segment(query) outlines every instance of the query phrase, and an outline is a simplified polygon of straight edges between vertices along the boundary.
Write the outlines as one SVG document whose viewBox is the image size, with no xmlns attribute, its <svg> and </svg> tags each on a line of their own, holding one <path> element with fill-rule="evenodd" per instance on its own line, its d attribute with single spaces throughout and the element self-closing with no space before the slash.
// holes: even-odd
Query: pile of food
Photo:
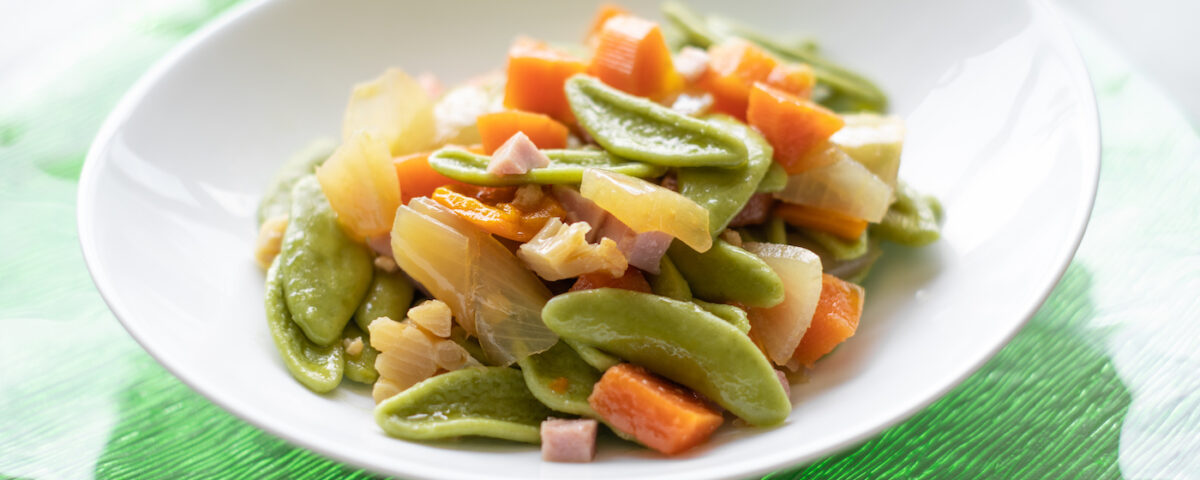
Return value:
<svg viewBox="0 0 1200 480">
<path fill-rule="evenodd" d="M 600 9 L 582 45 L 555 45 L 521 36 L 510 47 L 505 71 L 480 76 L 444 93 L 432 75 L 412 76 L 394 68 L 354 88 L 345 113 L 341 142 L 311 146 L 286 165 L 264 195 L 255 256 L 266 271 L 266 315 L 273 339 L 290 374 L 313 392 L 329 392 L 345 379 L 373 385 L 377 423 L 389 434 L 409 441 L 475 435 L 541 444 L 545 460 L 591 461 L 601 424 L 618 436 L 671 456 L 703 443 L 729 416 L 758 427 L 782 424 L 791 412 L 790 382 L 856 332 L 866 292 L 858 285 L 881 254 L 880 241 L 920 247 L 939 238 L 940 205 L 897 180 L 904 128 L 900 118 L 880 115 L 887 102 L 875 85 L 817 55 L 816 45 L 773 37 L 720 17 L 698 15 L 677 4 L 666 4 L 664 26 L 612 5 Z"/>
</svg>

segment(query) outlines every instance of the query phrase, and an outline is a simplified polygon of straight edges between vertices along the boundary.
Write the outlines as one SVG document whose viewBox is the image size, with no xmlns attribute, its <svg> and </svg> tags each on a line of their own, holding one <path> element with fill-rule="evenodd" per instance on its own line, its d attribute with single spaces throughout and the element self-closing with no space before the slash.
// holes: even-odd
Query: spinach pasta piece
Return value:
<svg viewBox="0 0 1200 480">
<path fill-rule="evenodd" d="M 375 412 L 376 423 L 389 435 L 410 440 L 440 439 L 463 436 L 480 436 L 532 443 L 540 442 L 539 425 L 553 413 L 530 392 L 520 370 L 504 367 L 471 367 L 439 375 L 423 381 L 377 405 Z"/>
</svg>

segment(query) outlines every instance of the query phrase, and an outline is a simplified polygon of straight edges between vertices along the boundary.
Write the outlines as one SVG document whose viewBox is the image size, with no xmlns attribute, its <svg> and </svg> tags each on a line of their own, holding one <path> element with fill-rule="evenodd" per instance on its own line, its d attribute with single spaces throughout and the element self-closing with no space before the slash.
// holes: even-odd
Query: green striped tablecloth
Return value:
<svg viewBox="0 0 1200 480">
<path fill-rule="evenodd" d="M 1083 25 L 1074 26 L 1098 93 L 1105 153 L 1095 211 L 1080 250 L 1051 297 L 1023 331 L 987 365 L 931 407 L 859 447 L 812 464 L 773 474 L 771 478 L 1200 478 L 1200 218 L 1200 139 L 1173 105 Z M 106 2 L 67 6 L 51 0 L 12 6 L 19 9 L 44 8 L 47 22 L 0 33 L 0 140 L 0 388 L 0 477 L 63 479 L 86 478 L 351 478 L 372 475 L 298 448 L 238 420 L 181 384 L 132 341 L 103 303 L 89 279 L 77 243 L 74 206 L 78 175 L 88 146 L 104 116 L 140 73 L 177 41 L 229 6 L 229 1 Z"/>
</svg>

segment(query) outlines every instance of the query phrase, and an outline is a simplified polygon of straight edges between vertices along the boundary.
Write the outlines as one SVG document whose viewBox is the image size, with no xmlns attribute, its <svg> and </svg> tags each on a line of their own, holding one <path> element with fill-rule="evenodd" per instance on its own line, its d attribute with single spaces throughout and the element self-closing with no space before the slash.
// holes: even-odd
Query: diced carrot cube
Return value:
<svg viewBox="0 0 1200 480">
<path fill-rule="evenodd" d="M 707 440 L 723 421 L 721 414 L 704 402 L 693 392 L 651 373 L 642 367 L 624 363 L 609 368 L 595 385 L 588 400 L 593 409 L 613 427 L 632 436 L 639 442 L 664 454 L 671 455 L 685 451 Z"/>
<path fill-rule="evenodd" d="M 803 64 L 780 63 L 768 74 L 764 82 L 768 85 L 774 87 L 802 98 L 809 98 L 816 81 L 815 73 L 810 66 Z"/>
<path fill-rule="evenodd" d="M 782 203 L 775 209 L 775 213 L 787 223 L 794 226 L 812 229 L 829 233 L 848 240 L 854 240 L 859 238 L 868 226 L 868 221 L 851 217 L 839 212 L 805 205 Z"/>
<path fill-rule="evenodd" d="M 569 131 L 566 126 L 544 114 L 512 110 L 485 114 L 478 117 L 477 124 L 484 152 L 489 155 L 493 153 L 502 145 L 518 132 L 522 132 L 540 149 L 552 149 L 565 148 Z"/>
<path fill-rule="evenodd" d="M 595 48 L 599 34 L 607 21 L 612 18 L 621 15 L 627 15 L 631 13 L 624 8 L 614 4 L 607 3 L 601 5 L 598 9 L 596 13 L 585 37 L 585 44 L 592 48 Z"/>
<path fill-rule="evenodd" d="M 434 170 L 428 163 L 429 152 L 422 152 L 404 156 L 393 159 L 393 163 L 400 186 L 402 203 L 407 204 L 410 199 L 417 197 L 429 197 L 437 187 L 460 184 L 462 183 L 444 176 Z"/>
<path fill-rule="evenodd" d="M 683 79 L 675 70 L 671 55 L 659 26 L 654 22 L 630 15 L 617 15 L 608 19 L 595 37 L 595 48 L 588 72 L 610 86 L 631 94 L 656 99 L 663 98 L 682 89 Z"/>
<path fill-rule="evenodd" d="M 795 351 L 793 358 L 801 364 L 810 367 L 820 358 L 832 351 L 835 347 L 853 335 L 856 331 L 862 313 L 864 300 L 864 290 L 859 286 L 828 274 L 823 274 L 821 295 L 812 322 Z"/>
<path fill-rule="evenodd" d="M 778 64 L 777 60 L 761 48 L 744 40 L 736 39 L 710 47 L 708 68 L 700 78 L 699 86 L 713 95 L 713 110 L 740 118 L 745 118 L 751 89 L 755 82 L 764 81 Z"/>
<path fill-rule="evenodd" d="M 842 118 L 835 113 L 811 101 L 761 83 L 756 83 L 751 90 L 746 116 L 748 123 L 759 131 L 774 148 L 774 159 L 790 173 L 797 173 L 804 170 L 805 166 L 803 159 L 810 151 L 819 146 L 844 125 Z"/>
<path fill-rule="evenodd" d="M 504 105 L 509 108 L 545 114 L 566 123 L 574 123 L 574 117 L 568 105 L 564 89 L 565 80 L 575 74 L 585 71 L 586 64 L 565 52 L 533 39 L 521 37 L 513 44 L 508 53 L 507 76 L 505 91 Z"/>
</svg>

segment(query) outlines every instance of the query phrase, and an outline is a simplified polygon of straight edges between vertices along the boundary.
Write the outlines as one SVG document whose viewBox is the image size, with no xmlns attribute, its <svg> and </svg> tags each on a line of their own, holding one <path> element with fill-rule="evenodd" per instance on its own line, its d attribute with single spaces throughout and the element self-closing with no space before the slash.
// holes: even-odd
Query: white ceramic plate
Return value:
<svg viewBox="0 0 1200 480">
<path fill-rule="evenodd" d="M 188 385 L 241 418 L 306 448 L 380 472 L 410 477 L 467 478 L 536 477 L 691 479 L 746 476 L 809 461 L 865 440 L 937 399 L 996 352 L 1038 308 L 1070 260 L 1088 218 L 1098 173 L 1097 115 L 1084 65 L 1054 12 L 1040 1 L 987 2 L 874 0 L 853 2 L 694 1 L 698 10 L 724 12 L 773 30 L 809 33 L 822 41 L 830 55 L 874 77 L 892 96 L 894 111 L 909 121 L 901 177 L 943 199 L 948 215 L 942 242 L 921 251 L 889 250 L 868 284 L 867 308 L 859 333 L 813 370 L 810 383 L 794 387 L 795 410 L 784 426 L 765 430 L 725 427 L 706 445 L 674 459 L 620 444 L 604 445 L 594 464 L 572 465 L 541 463 L 536 447 L 487 441 L 423 444 L 387 438 L 374 423 L 367 389 L 343 387 L 331 395 L 315 396 L 288 376 L 268 336 L 263 315 L 263 275 L 252 262 L 253 214 L 261 191 L 284 157 L 316 136 L 336 136 L 349 86 L 395 64 L 413 72 L 434 71 L 449 83 L 503 64 L 506 47 L 517 32 L 568 42 L 579 38 L 596 5 L 579 2 L 252 1 L 185 41 L 138 82 L 109 118 L 87 157 L 79 193 L 79 231 L 89 270 L 110 307 L 144 348 Z M 653 2 L 627 2 L 637 11 L 656 16 Z"/>
</svg>

